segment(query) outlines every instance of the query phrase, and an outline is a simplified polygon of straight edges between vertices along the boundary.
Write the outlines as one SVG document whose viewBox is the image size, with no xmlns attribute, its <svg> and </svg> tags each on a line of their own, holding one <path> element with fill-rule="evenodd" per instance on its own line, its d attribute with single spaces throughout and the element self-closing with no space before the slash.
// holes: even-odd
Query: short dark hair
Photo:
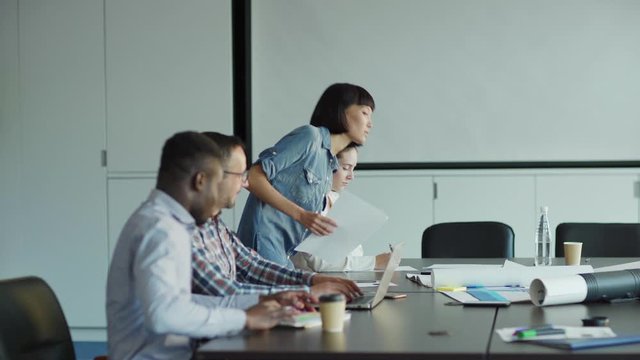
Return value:
<svg viewBox="0 0 640 360">
<path fill-rule="evenodd" d="M 368 106 L 375 111 L 375 102 L 369 92 L 360 86 L 347 83 L 337 83 L 328 87 L 323 93 L 318 101 L 311 117 L 310 124 L 317 127 L 324 127 L 328 129 L 331 134 L 338 134 L 347 132 L 347 123 L 345 114 L 345 110 L 352 105 L 357 105 Z"/>
<path fill-rule="evenodd" d="M 227 135 L 216 132 L 210 131 L 206 131 L 201 133 L 214 142 L 220 149 L 222 153 L 224 164 L 226 165 L 231 156 L 231 151 L 236 147 L 240 147 L 246 155 L 246 151 L 245 146 L 242 140 L 238 137 L 234 135 Z"/>
<path fill-rule="evenodd" d="M 158 177 L 169 176 L 175 179 L 182 179 L 187 178 L 204 167 L 204 162 L 213 157 L 222 163 L 223 157 L 222 152 L 218 146 L 211 140 L 205 136 L 197 132 L 192 131 L 178 132 L 168 139 L 163 146 Z"/>
<path fill-rule="evenodd" d="M 357 153 L 358 152 L 358 148 L 360 145 L 353 142 L 352 142 L 348 145 L 342 150 L 336 154 L 336 158 L 340 159 L 343 157 L 343 153 L 348 150 L 350 149 L 354 149 Z"/>
</svg>

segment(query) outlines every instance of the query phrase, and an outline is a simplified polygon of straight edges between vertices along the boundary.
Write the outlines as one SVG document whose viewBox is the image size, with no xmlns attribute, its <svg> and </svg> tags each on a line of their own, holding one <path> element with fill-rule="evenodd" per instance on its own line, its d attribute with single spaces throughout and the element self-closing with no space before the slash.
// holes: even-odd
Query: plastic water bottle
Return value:
<svg viewBox="0 0 640 360">
<path fill-rule="evenodd" d="M 535 266 L 547 265 L 551 265 L 551 259 L 550 255 L 551 247 L 551 241 L 549 224 L 548 217 L 548 206 L 544 206 L 540 208 L 540 214 L 538 224 L 536 229 L 535 244 Z"/>
</svg>

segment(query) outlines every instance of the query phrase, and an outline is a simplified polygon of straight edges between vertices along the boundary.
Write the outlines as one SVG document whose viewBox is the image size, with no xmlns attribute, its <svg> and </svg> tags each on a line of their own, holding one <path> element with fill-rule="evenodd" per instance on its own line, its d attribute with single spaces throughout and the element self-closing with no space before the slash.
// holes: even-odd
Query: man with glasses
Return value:
<svg viewBox="0 0 640 360">
<path fill-rule="evenodd" d="M 247 185 L 247 164 L 244 145 L 239 138 L 214 132 L 203 132 L 219 146 L 223 154 L 223 178 L 218 187 L 218 198 L 211 217 L 206 223 L 199 227 L 199 232 L 193 237 L 192 248 L 192 289 L 194 293 L 219 296 L 243 294 L 256 294 L 267 295 L 289 290 L 309 291 L 312 295 L 317 296 L 327 293 L 342 293 L 349 298 L 359 295 L 360 291 L 356 284 L 349 280 L 298 270 L 292 270 L 263 258 L 254 251 L 245 247 L 235 233 L 228 228 L 221 218 L 220 213 L 223 208 L 234 208 L 238 193 Z"/>
</svg>

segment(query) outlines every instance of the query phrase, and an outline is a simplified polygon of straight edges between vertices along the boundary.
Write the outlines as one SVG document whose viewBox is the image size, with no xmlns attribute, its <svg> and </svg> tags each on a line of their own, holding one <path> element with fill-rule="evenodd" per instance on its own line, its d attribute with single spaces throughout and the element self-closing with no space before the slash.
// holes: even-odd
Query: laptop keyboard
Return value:
<svg viewBox="0 0 640 360">
<path fill-rule="evenodd" d="M 363 295 L 353 299 L 349 302 L 349 304 L 354 305 L 364 304 L 368 303 L 372 301 L 375 295 Z"/>
</svg>

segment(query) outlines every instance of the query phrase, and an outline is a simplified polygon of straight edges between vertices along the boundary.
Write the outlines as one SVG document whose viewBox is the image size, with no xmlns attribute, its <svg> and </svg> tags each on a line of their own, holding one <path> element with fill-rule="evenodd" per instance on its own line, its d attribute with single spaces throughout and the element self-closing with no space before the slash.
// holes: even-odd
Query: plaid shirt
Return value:
<svg viewBox="0 0 640 360">
<path fill-rule="evenodd" d="M 281 291 L 308 291 L 314 273 L 298 270 L 292 270 L 267 260 L 258 255 L 255 251 L 247 249 L 233 232 L 225 225 L 219 215 L 202 225 L 194 235 L 192 243 L 192 289 L 194 293 L 218 296 L 223 296 L 237 294 L 270 294 Z"/>
</svg>

